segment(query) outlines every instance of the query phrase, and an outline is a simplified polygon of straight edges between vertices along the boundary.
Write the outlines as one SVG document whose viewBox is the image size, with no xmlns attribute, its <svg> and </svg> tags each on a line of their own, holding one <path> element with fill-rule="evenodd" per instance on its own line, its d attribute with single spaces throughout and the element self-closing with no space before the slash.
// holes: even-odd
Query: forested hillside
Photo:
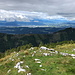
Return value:
<svg viewBox="0 0 75 75">
<path fill-rule="evenodd" d="M 33 46 L 39 46 L 40 43 L 45 44 L 58 42 L 63 41 L 68 41 L 72 40 L 75 41 L 75 28 L 67 28 L 67 29 L 56 32 L 52 34 L 28 34 L 16 35 L 6 34 L 0 33 L 0 52 L 4 52 L 5 50 L 13 48 L 24 45 L 31 43 Z"/>
</svg>

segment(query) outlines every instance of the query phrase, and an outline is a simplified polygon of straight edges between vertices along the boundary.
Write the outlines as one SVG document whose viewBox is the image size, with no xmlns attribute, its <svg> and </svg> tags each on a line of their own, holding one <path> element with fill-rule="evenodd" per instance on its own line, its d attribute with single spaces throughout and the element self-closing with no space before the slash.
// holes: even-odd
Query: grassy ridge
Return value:
<svg viewBox="0 0 75 75">
<path fill-rule="evenodd" d="M 75 66 L 74 68 L 75 64 L 75 59 L 70 56 L 64 56 L 58 53 L 58 54 L 53 53 L 47 56 L 42 53 L 49 53 L 53 51 L 51 51 L 40 49 L 40 47 L 32 47 L 30 48 L 24 49 L 16 52 L 16 51 L 10 53 L 10 55 L 8 55 L 5 57 L 0 59 L 0 74 L 5 75 L 28 75 L 26 74 L 31 73 L 31 75 L 75 75 Z M 74 52 L 75 47 L 75 43 L 71 44 L 67 44 L 57 45 L 54 47 L 55 51 L 63 52 L 71 54 L 75 54 L 75 50 Z M 21 61 L 22 61 L 24 62 L 20 64 L 21 68 L 26 70 L 26 72 L 19 72 L 18 74 L 18 71 L 19 69 L 13 67 L 16 66 L 17 63 Z M 38 61 L 34 60 L 36 59 L 40 59 Z M 41 63 L 36 63 L 39 62 Z"/>
</svg>

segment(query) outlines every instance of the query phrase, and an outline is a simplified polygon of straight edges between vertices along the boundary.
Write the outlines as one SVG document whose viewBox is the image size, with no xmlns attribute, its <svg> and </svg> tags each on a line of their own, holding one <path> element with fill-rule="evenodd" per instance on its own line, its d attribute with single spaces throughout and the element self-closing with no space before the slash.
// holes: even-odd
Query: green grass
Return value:
<svg viewBox="0 0 75 75">
<path fill-rule="evenodd" d="M 57 45 L 55 49 L 55 50 L 67 53 L 74 54 L 75 54 L 75 51 L 72 50 L 75 49 L 75 44 L 63 44 L 61 45 Z"/>
<path fill-rule="evenodd" d="M 32 73 L 32 75 L 75 75 L 75 66 L 74 68 L 75 64 L 75 59 L 71 58 L 73 57 L 67 56 L 63 56 L 59 54 L 54 54 L 51 56 L 43 56 L 42 53 L 49 53 L 49 51 L 41 50 L 41 53 L 40 50 L 38 47 L 34 47 L 34 49 L 32 50 L 28 50 L 30 49 L 20 51 L 15 53 L 14 52 L 9 55 L 6 57 L 0 59 L 0 74 L 5 75 L 27 75 L 27 73 Z M 71 51 L 75 48 L 75 44 L 63 44 L 65 45 L 60 45 L 55 47 L 54 49 L 61 52 L 71 53 L 75 54 L 75 52 L 73 52 Z M 18 61 L 22 61 L 25 63 L 21 64 L 22 68 L 26 70 L 26 72 L 22 72 L 18 73 L 18 69 L 14 68 L 14 66 L 15 66 L 17 62 L 20 62 Z M 36 63 L 35 59 L 40 59 L 41 63 Z M 36 51 L 35 55 L 32 57 L 32 54 Z M 12 70 L 8 73 L 7 73 L 9 69 L 10 70 Z M 29 67 L 28 69 L 26 66 L 27 64 Z M 15 55 L 18 53 L 18 56 Z M 11 60 L 14 59 L 14 61 Z M 42 65 L 42 67 L 39 66 Z"/>
</svg>

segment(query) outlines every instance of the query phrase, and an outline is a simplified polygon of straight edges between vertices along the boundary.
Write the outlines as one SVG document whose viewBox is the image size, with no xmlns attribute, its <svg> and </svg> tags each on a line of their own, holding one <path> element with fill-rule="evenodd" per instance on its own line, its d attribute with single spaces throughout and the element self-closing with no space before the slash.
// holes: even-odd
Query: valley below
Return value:
<svg viewBox="0 0 75 75">
<path fill-rule="evenodd" d="M 20 27 L 10 26 L 4 27 L 5 26 L 1 27 L 0 28 L 0 33 L 14 34 L 50 34 L 54 32 L 58 32 L 57 31 L 65 29 L 66 28 L 62 28 L 50 27 L 34 27 L 36 26 L 28 27 Z"/>
</svg>

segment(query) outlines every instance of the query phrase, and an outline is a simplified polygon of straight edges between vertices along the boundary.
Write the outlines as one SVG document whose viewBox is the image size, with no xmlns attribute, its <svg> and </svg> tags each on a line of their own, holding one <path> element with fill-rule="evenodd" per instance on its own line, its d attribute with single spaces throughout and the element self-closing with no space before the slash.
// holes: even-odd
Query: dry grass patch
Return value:
<svg viewBox="0 0 75 75">
<path fill-rule="evenodd" d="M 26 51 L 24 51 L 25 55 L 29 55 L 29 53 L 26 49 Z"/>
<path fill-rule="evenodd" d="M 0 59 L 0 62 L 4 61 L 11 57 L 10 55 L 9 55 L 5 57 Z"/>
</svg>

